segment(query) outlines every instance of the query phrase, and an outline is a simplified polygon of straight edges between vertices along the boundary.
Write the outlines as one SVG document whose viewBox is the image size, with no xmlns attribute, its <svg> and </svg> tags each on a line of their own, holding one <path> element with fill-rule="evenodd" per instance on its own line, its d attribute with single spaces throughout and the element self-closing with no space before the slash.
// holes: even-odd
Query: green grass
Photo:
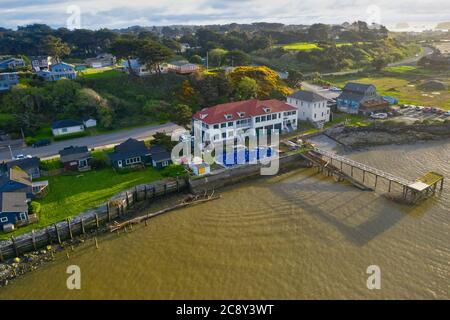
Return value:
<svg viewBox="0 0 450 320">
<path fill-rule="evenodd" d="M 283 45 L 282 48 L 286 50 L 305 51 L 307 51 L 315 49 L 320 49 L 318 45 L 316 43 L 300 42 L 296 42 L 298 43 L 294 43 Z"/>
<path fill-rule="evenodd" d="M 325 128 L 327 128 L 340 123 L 345 123 L 346 126 L 358 126 L 358 127 L 370 125 L 371 123 L 368 119 L 362 116 L 349 114 L 341 113 L 334 113 L 333 116 L 333 120 L 325 124 Z"/>
<path fill-rule="evenodd" d="M 102 79 L 126 76 L 124 73 L 117 70 L 115 70 L 111 67 L 107 67 L 103 68 L 88 68 L 79 72 L 78 75 L 80 78 L 91 79 Z"/>
<path fill-rule="evenodd" d="M 331 82 L 334 86 L 344 87 L 346 83 L 350 81 L 375 85 L 379 94 L 394 97 L 398 99 L 399 103 L 438 107 L 445 109 L 450 110 L 450 90 L 446 90 L 435 92 L 422 91 L 418 86 L 421 82 L 432 79 L 438 79 L 450 85 L 450 75 L 444 71 L 436 70 L 413 66 L 401 66 L 399 67 L 388 67 L 379 72 L 375 72 L 363 75 L 354 74 L 350 75 L 324 77 L 324 80 Z"/>
<path fill-rule="evenodd" d="M 140 171 L 135 171 L 120 173 L 115 172 L 110 168 L 82 173 L 74 173 L 61 175 L 52 177 L 48 177 L 50 191 L 45 198 L 37 200 L 41 205 L 41 211 L 38 223 L 26 226 L 8 234 L 0 234 L 0 239 L 5 239 L 25 233 L 38 228 L 43 227 L 76 215 L 88 209 L 99 205 L 121 191 L 143 183 L 148 183 L 156 180 L 163 179 L 160 171 L 150 168 Z"/>
</svg>

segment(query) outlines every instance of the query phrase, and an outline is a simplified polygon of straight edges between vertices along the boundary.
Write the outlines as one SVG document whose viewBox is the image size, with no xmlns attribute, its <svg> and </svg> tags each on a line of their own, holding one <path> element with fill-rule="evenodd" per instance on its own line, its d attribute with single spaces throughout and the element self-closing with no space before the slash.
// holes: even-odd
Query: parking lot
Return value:
<svg viewBox="0 0 450 320">
<path fill-rule="evenodd" d="M 404 106 L 406 107 L 401 107 L 397 109 L 398 113 L 398 117 L 406 118 L 404 120 L 410 120 L 414 121 L 421 120 L 419 121 L 428 120 L 439 120 L 443 121 L 449 119 L 450 121 L 450 113 L 446 111 L 441 109 L 428 107 L 412 106 Z"/>
</svg>

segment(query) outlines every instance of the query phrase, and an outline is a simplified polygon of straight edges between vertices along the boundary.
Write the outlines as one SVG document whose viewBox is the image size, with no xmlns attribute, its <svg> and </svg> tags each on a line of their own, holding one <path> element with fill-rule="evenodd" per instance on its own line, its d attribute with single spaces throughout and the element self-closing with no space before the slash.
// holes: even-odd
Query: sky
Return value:
<svg viewBox="0 0 450 320">
<path fill-rule="evenodd" d="M 360 20 L 379 23 L 389 26 L 394 26 L 399 22 L 406 22 L 412 25 L 420 25 L 433 26 L 439 22 L 450 21 L 450 0 L 279 0 L 273 1 L 265 0 L 111 0 L 0 0 L 0 26 L 14 29 L 19 25 L 24 25 L 34 23 L 44 23 L 54 27 L 60 27 L 98 29 L 103 27 L 112 28 L 122 28 L 135 25 L 148 26 L 174 25 L 179 24 L 201 25 L 210 24 L 265 22 L 279 22 L 287 24 L 338 23 Z"/>
</svg>

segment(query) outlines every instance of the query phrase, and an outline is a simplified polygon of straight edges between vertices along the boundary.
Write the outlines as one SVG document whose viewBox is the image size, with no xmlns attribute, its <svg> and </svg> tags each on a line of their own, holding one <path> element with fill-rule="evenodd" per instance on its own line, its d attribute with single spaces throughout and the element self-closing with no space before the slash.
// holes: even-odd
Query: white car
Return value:
<svg viewBox="0 0 450 320">
<path fill-rule="evenodd" d="M 15 160 L 23 159 L 28 158 L 32 158 L 32 156 L 30 155 L 19 154 L 15 156 L 14 159 Z"/>
<path fill-rule="evenodd" d="M 388 114 L 384 113 L 374 113 L 376 114 L 372 114 L 370 117 L 373 119 L 384 119 L 388 118 Z"/>
<path fill-rule="evenodd" d="M 443 114 L 446 116 L 450 116 L 450 111 L 448 111 Z"/>
</svg>

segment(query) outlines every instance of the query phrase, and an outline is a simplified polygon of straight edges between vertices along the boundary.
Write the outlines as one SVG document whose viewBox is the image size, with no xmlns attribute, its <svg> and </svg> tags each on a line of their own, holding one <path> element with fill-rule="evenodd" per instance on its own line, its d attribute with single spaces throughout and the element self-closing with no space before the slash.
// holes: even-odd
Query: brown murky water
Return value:
<svg viewBox="0 0 450 320">
<path fill-rule="evenodd" d="M 445 174 L 448 182 L 442 194 L 415 207 L 410 207 L 392 203 L 376 193 L 361 191 L 305 169 L 275 177 L 253 181 L 221 191 L 222 199 L 171 213 L 152 220 L 148 227 L 140 226 L 128 234 L 104 236 L 100 240 L 100 247 L 97 251 L 92 241 L 76 249 L 69 261 L 63 252 L 55 262 L 16 281 L 7 287 L 0 289 L 0 299 L 37 298 L 70 298 L 215 299 L 223 298 L 232 299 L 318 299 L 322 298 L 369 299 L 450 298 L 450 143 L 435 142 L 415 145 L 382 147 L 350 154 L 351 158 L 411 179 L 432 169 Z M 82 291 L 71 291 L 66 289 L 66 267 L 73 264 L 80 266 Z M 368 265 L 378 265 L 381 269 L 381 290 L 368 290 L 366 286 Z"/>
</svg>

